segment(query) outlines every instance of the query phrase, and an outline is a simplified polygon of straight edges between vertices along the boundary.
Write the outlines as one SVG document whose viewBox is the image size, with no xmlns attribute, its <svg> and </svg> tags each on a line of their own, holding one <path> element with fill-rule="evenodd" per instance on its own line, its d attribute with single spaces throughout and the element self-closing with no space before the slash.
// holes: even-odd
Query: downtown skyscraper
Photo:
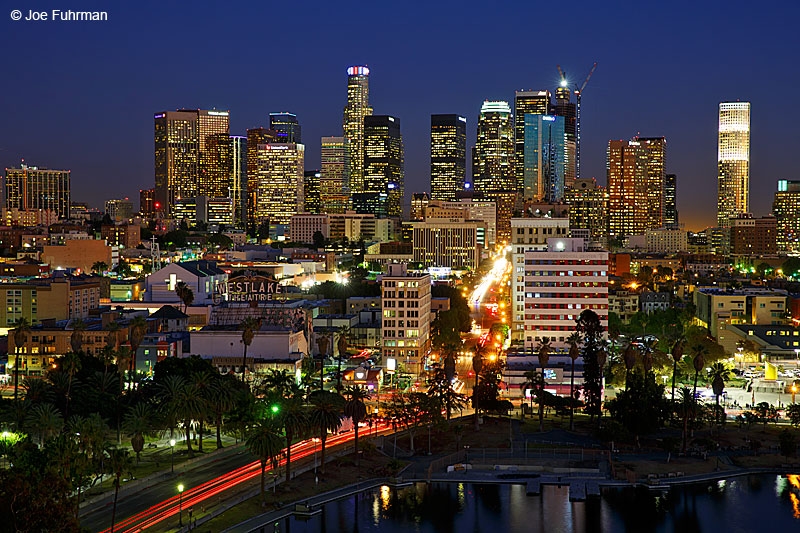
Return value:
<svg viewBox="0 0 800 533">
<path fill-rule="evenodd" d="M 350 168 L 349 155 L 344 137 L 321 137 L 321 167 L 320 200 L 323 210 L 328 214 L 345 213 L 350 207 L 350 183 L 349 176 Z"/>
<path fill-rule="evenodd" d="M 525 114 L 523 173 L 523 185 L 522 194 L 524 202 L 539 202 L 558 203 L 563 200 L 565 185 L 566 144 L 565 119 L 560 116 L 533 114 Z"/>
<path fill-rule="evenodd" d="M 269 119 L 270 129 L 276 131 L 280 143 L 289 143 L 302 144 L 301 127 L 295 114 L 287 112 L 269 113 Z"/>
<path fill-rule="evenodd" d="M 477 127 L 476 143 L 473 149 L 473 167 L 472 171 L 473 187 L 476 193 L 480 193 L 487 199 L 495 201 L 497 212 L 497 242 L 509 241 L 511 232 L 510 220 L 512 215 L 517 194 L 514 159 L 514 124 L 510 106 L 504 101 L 485 101 L 482 106 Z"/>
<path fill-rule="evenodd" d="M 257 144 L 255 164 L 256 174 L 252 181 L 248 175 L 248 182 L 256 186 L 251 192 L 254 203 L 254 224 L 256 228 L 261 224 L 289 224 L 290 217 L 304 211 L 304 145 L 292 143 Z"/>
<path fill-rule="evenodd" d="M 173 208 L 177 200 L 184 198 L 192 198 L 200 195 L 215 196 L 219 178 L 227 172 L 228 168 L 220 168 L 220 160 L 217 153 L 212 150 L 207 150 L 209 137 L 215 134 L 229 134 L 229 112 L 209 110 L 179 110 L 158 113 L 154 115 L 155 200 L 168 212 Z"/>
<path fill-rule="evenodd" d="M 440 200 L 452 201 L 456 199 L 456 192 L 464 190 L 466 179 L 466 118 L 455 114 L 433 114 L 431 118 L 431 135 L 430 146 L 431 168 L 431 199 Z"/>
<path fill-rule="evenodd" d="M 373 111 L 369 104 L 369 69 L 365 66 L 352 66 L 347 69 L 347 103 L 344 109 L 343 120 L 343 131 L 348 151 L 350 188 L 352 193 L 364 192 L 364 138 L 365 118 L 372 115 Z"/>
<path fill-rule="evenodd" d="M 540 91 L 515 91 L 514 111 L 515 115 L 513 128 L 515 180 L 514 189 L 519 192 L 523 191 L 524 187 L 524 167 L 525 145 L 525 116 L 528 114 L 549 115 L 551 111 L 551 92 L 544 90 Z"/>
<path fill-rule="evenodd" d="M 59 218 L 69 218 L 71 201 L 70 190 L 71 170 L 53 170 L 22 164 L 20 168 L 6 168 L 4 185 L 5 207 L 22 211 L 45 210 L 55 211 Z"/>
<path fill-rule="evenodd" d="M 353 207 L 358 213 L 375 215 L 379 217 L 403 217 L 404 183 L 404 152 L 399 120 L 395 117 L 386 115 L 365 116 L 364 123 L 364 151 L 363 182 L 361 190 L 352 194 Z"/>
<path fill-rule="evenodd" d="M 719 104 L 718 151 L 718 180 L 717 223 L 718 227 L 726 228 L 730 226 L 730 218 L 749 211 L 749 181 L 750 173 L 749 162 L 750 140 L 750 102 L 724 102 Z"/>
</svg>

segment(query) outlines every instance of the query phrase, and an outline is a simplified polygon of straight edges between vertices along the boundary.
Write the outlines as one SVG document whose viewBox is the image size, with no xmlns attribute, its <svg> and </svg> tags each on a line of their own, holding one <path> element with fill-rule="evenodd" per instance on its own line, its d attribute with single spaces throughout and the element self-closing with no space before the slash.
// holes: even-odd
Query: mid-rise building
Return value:
<svg viewBox="0 0 800 533">
<path fill-rule="evenodd" d="M 363 182 L 359 191 L 353 193 L 353 206 L 358 213 L 372 213 L 377 216 L 402 217 L 404 192 L 404 164 L 403 147 L 399 119 L 386 115 L 372 115 L 364 118 L 364 153 Z"/>
<path fill-rule="evenodd" d="M 523 182 L 522 194 L 525 202 L 534 201 L 559 202 L 563 200 L 565 181 L 566 155 L 566 145 L 565 122 L 564 117 L 549 115 L 526 114 L 524 121 L 525 126 L 524 133 Z"/>
<path fill-rule="evenodd" d="M 321 137 L 321 165 L 320 202 L 326 213 L 345 213 L 350 207 L 350 181 L 349 176 L 350 166 L 348 148 L 344 137 Z"/>
<path fill-rule="evenodd" d="M 579 178 L 574 181 L 572 186 L 565 191 L 565 202 L 569 207 L 568 213 L 570 229 L 575 230 L 580 229 L 589 231 L 589 239 L 594 242 L 606 243 L 608 223 L 607 216 L 608 193 L 606 188 L 598 185 L 594 178 Z"/>
<path fill-rule="evenodd" d="M 303 188 L 304 192 L 304 211 L 310 213 L 320 213 L 322 208 L 321 195 L 321 171 L 317 170 L 304 171 L 304 184 Z"/>
<path fill-rule="evenodd" d="M 651 253 L 663 254 L 684 252 L 688 252 L 688 234 L 684 227 L 680 226 L 668 226 L 663 228 L 649 229 L 645 230 L 645 239 L 647 251 Z"/>
<path fill-rule="evenodd" d="M 38 209 L 55 211 L 60 218 L 70 218 L 70 186 L 71 170 L 52 170 L 23 164 L 18 168 L 5 168 L 5 208 L 29 211 Z"/>
<path fill-rule="evenodd" d="M 431 137 L 430 146 L 431 168 L 431 199 L 453 201 L 456 197 L 456 192 L 463 190 L 466 182 L 466 118 L 462 116 L 453 114 L 433 114 L 431 118 Z"/>
<path fill-rule="evenodd" d="M 101 226 L 101 232 L 102 238 L 106 240 L 107 244 L 124 248 L 135 248 L 141 243 L 140 230 L 140 226 L 135 224 L 107 225 L 105 224 Z"/>
<path fill-rule="evenodd" d="M 292 216 L 289 223 L 289 238 L 291 242 L 308 243 L 314 243 L 314 235 L 318 232 L 327 240 L 330 236 L 330 216 L 326 214 L 300 213 Z"/>
<path fill-rule="evenodd" d="M 142 217 L 150 219 L 151 218 L 155 218 L 156 214 L 155 197 L 155 188 L 147 189 L 140 190 L 140 204 L 139 213 Z"/>
<path fill-rule="evenodd" d="M 425 210 L 430 202 L 430 194 L 423 192 L 421 193 L 413 193 L 411 201 L 410 215 L 409 219 L 412 221 L 420 221 L 425 219 Z"/>
<path fill-rule="evenodd" d="M 250 192 L 254 201 L 254 219 L 257 225 L 264 223 L 288 224 L 292 215 L 304 211 L 304 144 L 288 144 L 272 143 L 258 145 L 255 158 L 257 173 L 254 180 L 247 180 L 255 186 L 255 190 Z"/>
<path fill-rule="evenodd" d="M 233 226 L 234 222 L 233 199 L 228 197 L 217 197 L 197 196 L 197 197 L 181 199 L 177 201 L 173 209 L 173 217 L 177 220 L 185 220 L 189 225 L 204 224 Z"/>
<path fill-rule="evenodd" d="M 776 218 L 776 235 L 777 251 L 781 253 L 793 253 L 800 252 L 800 180 L 779 180 L 773 203 L 773 213 Z"/>
<path fill-rule="evenodd" d="M 178 199 L 195 197 L 199 195 L 221 196 L 228 194 L 227 188 L 230 174 L 230 166 L 225 156 L 228 152 L 225 143 L 220 143 L 220 137 L 212 137 L 218 134 L 229 135 L 229 111 L 185 110 L 160 112 L 154 115 L 155 163 L 155 201 L 164 206 L 165 211 L 170 212 Z M 224 187 L 225 193 L 219 192 Z"/>
<path fill-rule="evenodd" d="M 528 251 L 524 253 L 524 321 L 523 338 L 525 350 L 535 350 L 541 341 L 547 337 L 555 351 L 566 351 L 569 346 L 566 339 L 575 331 L 575 321 L 584 310 L 591 310 L 598 314 L 603 328 L 608 326 L 608 251 L 585 251 L 583 239 L 561 238 L 548 238 L 545 251 Z"/>
<path fill-rule="evenodd" d="M 295 114 L 287 112 L 269 113 L 269 119 L 270 129 L 277 132 L 278 138 L 277 142 L 285 144 L 289 143 L 294 144 L 302 144 L 301 127 Z"/>
<path fill-rule="evenodd" d="M 567 238 L 570 234 L 570 222 L 568 218 L 558 218 L 542 217 L 540 218 L 511 218 L 511 236 L 510 243 L 512 247 L 511 298 L 511 330 L 512 340 L 523 340 L 523 335 L 525 316 L 525 253 L 529 251 L 542 251 L 547 249 L 548 238 Z"/>
<path fill-rule="evenodd" d="M 730 227 L 730 219 L 741 213 L 749 213 L 749 183 L 750 173 L 749 162 L 750 140 L 750 102 L 724 102 L 719 104 L 718 151 L 718 181 L 717 226 L 724 228 Z"/>
<path fill-rule="evenodd" d="M 483 195 L 485 199 L 495 202 L 497 223 L 497 242 L 508 242 L 511 231 L 510 220 L 513 213 L 517 194 L 514 159 L 514 125 L 511 110 L 507 102 L 501 101 L 486 101 L 482 106 L 477 128 L 476 144 L 473 148 L 473 162 L 472 179 L 475 192 Z"/>
<path fill-rule="evenodd" d="M 425 221 L 412 222 L 413 234 L 412 238 L 413 250 L 413 260 L 420 263 L 425 267 L 443 267 L 455 270 L 475 270 L 480 262 L 480 247 L 478 243 L 478 234 L 480 230 L 486 230 L 484 224 L 479 221 L 468 220 L 463 215 L 446 217 L 426 217 Z"/>
<path fill-rule="evenodd" d="M 127 198 L 122 199 L 113 199 L 105 201 L 105 212 L 113 222 L 124 222 L 130 220 L 133 216 L 134 212 L 133 202 Z"/>
<path fill-rule="evenodd" d="M 389 264 L 388 273 L 382 277 L 381 285 L 382 331 L 383 344 L 382 348 L 383 362 L 390 358 L 405 363 L 407 371 L 420 372 L 424 366 L 425 360 L 430 350 L 429 330 L 430 332 L 431 280 L 429 274 L 410 274 L 405 264 Z"/>
<path fill-rule="evenodd" d="M 53 245 L 46 245 L 42 246 L 41 261 L 48 264 L 53 270 L 67 269 L 84 272 L 91 272 L 93 266 L 97 263 L 104 263 L 114 269 L 119 263 L 119 252 L 118 247 L 109 245 L 104 240 L 86 239 L 66 239 L 63 244 Z"/>
<path fill-rule="evenodd" d="M 729 290 L 716 287 L 697 287 L 693 293 L 693 298 L 696 308 L 695 321 L 698 325 L 708 328 L 711 334 L 722 342 L 726 324 L 778 325 L 784 323 L 784 315 L 786 311 L 788 293 L 782 290 L 772 289 L 745 289 Z"/>
<path fill-rule="evenodd" d="M 364 185 L 364 164 L 365 160 L 364 139 L 365 117 L 372 115 L 373 111 L 369 104 L 369 68 L 365 66 L 352 66 L 347 68 L 347 103 L 344 109 L 343 120 L 343 135 L 348 152 L 350 194 L 365 192 Z"/>
<path fill-rule="evenodd" d="M 768 216 L 756 218 L 749 214 L 741 214 L 730 219 L 730 251 L 733 256 L 752 256 L 775 255 L 777 251 L 777 219 L 773 216 Z"/>
<path fill-rule="evenodd" d="M 515 160 L 513 164 L 515 175 L 515 179 L 513 187 L 516 191 L 523 191 L 524 187 L 525 129 L 525 119 L 528 114 L 546 115 L 550 114 L 551 108 L 551 95 L 549 91 L 523 91 L 515 91 L 514 111 L 515 115 L 513 136 L 514 142 L 514 156 Z"/>
<path fill-rule="evenodd" d="M 449 210 L 461 210 L 467 220 L 479 221 L 483 223 L 483 228 L 478 228 L 478 242 L 484 249 L 491 248 L 495 245 L 496 237 L 496 207 L 494 202 L 472 198 L 463 198 L 455 202 L 437 201 L 432 201 L 430 205 Z M 424 213 L 420 220 L 424 218 Z"/>
</svg>

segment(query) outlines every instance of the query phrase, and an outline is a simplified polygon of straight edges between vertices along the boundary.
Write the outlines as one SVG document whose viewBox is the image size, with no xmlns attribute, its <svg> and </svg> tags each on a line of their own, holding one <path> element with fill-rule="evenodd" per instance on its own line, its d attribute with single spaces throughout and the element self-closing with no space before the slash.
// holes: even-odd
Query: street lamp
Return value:
<svg viewBox="0 0 800 533">
<path fill-rule="evenodd" d="M 170 439 L 169 443 L 171 448 L 171 471 L 174 475 L 174 447 L 176 443 L 175 439 Z"/>
<path fill-rule="evenodd" d="M 796 384 L 793 384 L 791 388 L 792 394 L 792 402 L 794 405 L 795 401 L 795 395 L 797 391 L 798 388 Z"/>
<path fill-rule="evenodd" d="M 182 493 L 184 489 L 184 485 L 180 483 L 177 487 L 179 494 L 179 526 L 182 526 Z"/>
</svg>

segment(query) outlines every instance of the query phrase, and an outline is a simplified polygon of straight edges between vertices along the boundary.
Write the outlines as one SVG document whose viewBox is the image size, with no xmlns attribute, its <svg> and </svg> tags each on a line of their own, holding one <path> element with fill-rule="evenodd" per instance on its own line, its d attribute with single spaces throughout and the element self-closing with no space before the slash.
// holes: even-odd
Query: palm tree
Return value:
<svg viewBox="0 0 800 533">
<path fill-rule="evenodd" d="M 702 344 L 698 344 L 693 347 L 693 364 L 695 371 L 694 384 L 692 393 L 694 399 L 696 396 L 696 391 L 698 376 L 705 366 L 705 356 L 707 356 L 709 352 L 708 348 Z"/>
<path fill-rule="evenodd" d="M 220 376 L 218 375 L 214 377 L 211 391 L 208 399 L 208 403 L 214 416 L 214 421 L 216 429 L 216 444 L 218 449 L 223 447 L 221 436 L 224 415 L 232 410 L 234 406 L 234 397 L 235 399 L 233 384 L 230 380 L 231 376 Z"/>
<path fill-rule="evenodd" d="M 265 473 L 267 461 L 271 463 L 273 469 L 277 469 L 279 464 L 279 459 L 283 453 L 282 448 L 283 444 L 282 439 L 278 431 L 279 429 L 275 422 L 270 419 L 264 419 L 251 429 L 246 440 L 246 445 L 251 453 L 259 457 L 261 466 L 261 487 L 262 506 L 266 506 L 265 491 Z"/>
<path fill-rule="evenodd" d="M 296 397 L 292 397 L 285 400 L 281 406 L 279 422 L 283 429 L 286 443 L 286 482 L 290 481 L 291 457 L 291 447 L 294 437 L 303 433 L 308 429 L 309 425 L 308 417 L 300 399 Z"/>
<path fill-rule="evenodd" d="M 15 350 L 14 377 L 14 400 L 18 400 L 19 371 L 20 363 L 20 352 L 24 351 L 27 335 L 31 330 L 31 325 L 27 318 L 22 317 L 16 320 L 14 324 L 14 332 L 13 334 Z"/>
<path fill-rule="evenodd" d="M 543 337 L 537 348 L 537 354 L 542 378 L 540 382 L 540 388 L 538 401 L 539 405 L 539 431 L 543 432 L 543 425 L 544 411 L 543 407 L 544 403 L 544 392 L 545 380 L 544 378 L 545 368 L 549 360 L 549 353 L 551 349 L 549 337 Z"/>
<path fill-rule="evenodd" d="M 359 423 L 365 419 L 367 415 L 367 410 L 365 402 L 369 397 L 369 394 L 365 392 L 362 388 L 356 386 L 346 387 L 343 392 L 347 401 L 344 405 L 344 414 L 352 419 L 354 430 L 354 446 L 356 457 L 356 465 L 359 466 L 359 450 L 358 445 L 359 427 Z"/>
<path fill-rule="evenodd" d="M 525 390 L 538 391 L 542 378 L 542 374 L 537 371 L 533 366 L 523 374 L 524 380 L 520 387 L 523 391 Z M 530 406 L 532 412 L 533 410 L 533 396 L 538 394 L 538 392 L 530 394 Z"/>
<path fill-rule="evenodd" d="M 672 345 L 671 355 L 673 359 L 672 391 L 672 400 L 674 405 L 675 399 L 675 385 L 676 381 L 677 365 L 683 358 L 684 345 L 684 341 L 681 337 Z"/>
<path fill-rule="evenodd" d="M 127 368 L 128 368 L 131 357 L 131 351 L 126 347 L 121 347 L 116 353 L 116 361 L 119 384 L 117 395 L 117 407 L 116 411 L 117 425 L 117 443 L 121 445 L 121 426 L 122 406 L 123 394 L 125 390 L 124 383 Z"/>
<path fill-rule="evenodd" d="M 198 448 L 201 453 L 203 452 L 203 433 L 204 425 L 209 406 L 210 398 L 213 392 L 213 388 L 212 375 L 205 372 L 195 372 L 191 378 L 191 384 L 192 394 L 196 408 L 196 413 L 195 417 L 197 421 Z"/>
<path fill-rule="evenodd" d="M 309 422 L 311 427 L 316 429 L 320 432 L 321 448 L 321 455 L 320 470 L 324 475 L 325 469 L 325 452 L 327 436 L 329 432 L 337 431 L 341 427 L 342 423 L 344 400 L 340 394 L 324 391 L 318 391 L 311 395 L 311 410 L 309 414 Z"/>
<path fill-rule="evenodd" d="M 38 437 L 39 446 L 43 445 L 44 441 L 60 432 L 64 423 L 61 413 L 51 403 L 42 403 L 32 407 L 26 418 L 25 425 L 27 430 Z"/>
<path fill-rule="evenodd" d="M 81 368 L 81 362 L 77 353 L 67 353 L 60 362 L 61 364 L 61 370 L 67 374 L 68 378 L 68 383 L 66 393 L 65 418 L 69 416 L 69 408 L 71 396 L 71 388 L 74 376 Z"/>
<path fill-rule="evenodd" d="M 633 343 L 632 339 L 629 339 L 624 349 L 622 354 L 624 363 L 626 369 L 625 386 L 627 392 L 630 373 L 635 365 L 638 352 L 637 347 Z"/>
<path fill-rule="evenodd" d="M 716 362 L 711 365 L 708 377 L 712 384 L 712 388 L 715 395 L 715 400 L 716 404 L 715 411 L 715 420 L 719 425 L 719 399 L 724 390 L 725 381 L 730 379 L 732 374 L 731 370 L 726 367 L 722 362 Z"/>
<path fill-rule="evenodd" d="M 86 323 L 80 318 L 76 318 L 72 320 L 71 325 L 73 331 L 70 337 L 70 345 L 73 352 L 77 353 L 81 351 L 83 343 L 83 335 L 87 328 Z"/>
<path fill-rule="evenodd" d="M 116 509 L 117 505 L 120 482 L 123 473 L 131 473 L 133 467 L 133 463 L 128 451 L 124 449 L 116 448 L 112 448 L 108 450 L 108 462 L 111 473 L 114 479 L 114 483 L 115 491 L 110 533 L 114 532 Z"/>
<path fill-rule="evenodd" d="M 579 345 L 581 341 L 581 336 L 579 332 L 574 332 L 566 339 L 570 346 L 569 353 L 571 360 L 570 396 L 570 431 L 574 430 L 574 386 L 575 362 L 580 355 L 580 349 Z"/>
<path fill-rule="evenodd" d="M 678 409 L 681 415 L 683 421 L 682 426 L 682 450 L 685 454 L 687 448 L 688 424 L 689 419 L 694 416 L 695 406 L 696 402 L 694 396 L 688 388 L 689 387 L 682 387 L 679 396 Z"/>
<path fill-rule="evenodd" d="M 100 273 L 104 272 L 108 270 L 108 264 L 103 261 L 98 261 L 94 263 L 93 262 L 91 269 L 92 271 L 96 273 Z"/>
<path fill-rule="evenodd" d="M 134 405 L 126 414 L 123 423 L 124 429 L 127 435 L 131 437 L 131 446 L 136 455 L 136 461 L 138 465 L 140 458 L 140 453 L 144 448 L 145 436 L 152 435 L 154 421 L 152 415 L 151 407 L 142 402 Z"/>
<path fill-rule="evenodd" d="M 193 304 L 194 298 L 194 293 L 192 289 L 184 282 L 177 282 L 175 291 L 178 296 L 183 304 L 185 313 L 189 306 Z"/>
<path fill-rule="evenodd" d="M 453 388 L 452 377 L 448 378 L 448 374 L 446 370 L 438 369 L 430 383 L 428 394 L 436 403 L 440 409 L 444 409 L 446 414 L 446 418 L 449 422 L 453 410 L 462 408 L 466 404 L 464 396 L 456 392 Z"/>
<path fill-rule="evenodd" d="M 142 342 L 147 331 L 148 325 L 147 320 L 142 316 L 140 315 L 133 318 L 129 326 L 129 341 L 131 349 L 130 372 L 136 372 L 136 360 L 138 349 Z"/>
<path fill-rule="evenodd" d="M 243 353 L 242 366 L 242 382 L 245 383 L 246 371 L 246 367 L 247 351 L 254 338 L 256 331 L 260 329 L 261 325 L 261 320 L 252 317 L 248 317 L 241 322 L 239 328 L 242 332 Z"/>
</svg>

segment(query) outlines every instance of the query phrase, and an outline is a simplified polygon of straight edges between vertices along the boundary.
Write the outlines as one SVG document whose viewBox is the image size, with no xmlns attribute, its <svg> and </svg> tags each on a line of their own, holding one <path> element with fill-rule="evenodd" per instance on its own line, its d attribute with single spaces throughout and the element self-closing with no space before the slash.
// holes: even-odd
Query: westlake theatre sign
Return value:
<svg viewBox="0 0 800 533">
<path fill-rule="evenodd" d="M 266 302 L 277 300 L 283 292 L 281 287 L 276 280 L 259 276 L 241 276 L 229 279 L 226 283 L 219 283 L 217 286 L 217 292 L 220 296 L 220 300 L 226 297 L 229 302 L 242 302 L 246 303 L 255 302 Z"/>
</svg>

